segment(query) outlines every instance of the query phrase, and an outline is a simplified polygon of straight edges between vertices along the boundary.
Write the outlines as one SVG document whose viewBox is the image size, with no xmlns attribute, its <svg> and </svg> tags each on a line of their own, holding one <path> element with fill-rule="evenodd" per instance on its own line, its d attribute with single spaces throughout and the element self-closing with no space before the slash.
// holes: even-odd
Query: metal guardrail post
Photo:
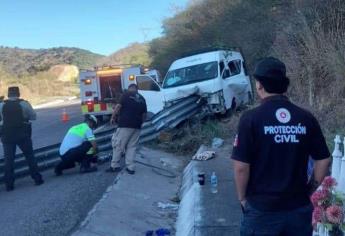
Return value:
<svg viewBox="0 0 345 236">
<path fill-rule="evenodd" d="M 335 145 L 334 150 L 332 154 L 333 159 L 332 164 L 332 177 L 336 179 L 337 181 L 339 180 L 340 168 L 342 153 L 340 150 L 340 144 L 341 142 L 340 135 L 336 135 L 335 140 L 334 138 Z"/>
</svg>

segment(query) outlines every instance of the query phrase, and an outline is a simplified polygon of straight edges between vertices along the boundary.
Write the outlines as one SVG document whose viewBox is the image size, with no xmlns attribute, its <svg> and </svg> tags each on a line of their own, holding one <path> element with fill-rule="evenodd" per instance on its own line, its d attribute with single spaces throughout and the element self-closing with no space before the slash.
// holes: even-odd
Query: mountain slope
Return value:
<svg viewBox="0 0 345 236">
<path fill-rule="evenodd" d="M 105 64 L 111 64 L 115 65 L 122 64 L 141 64 L 146 66 L 150 65 L 151 61 L 151 59 L 148 54 L 149 46 L 148 44 L 144 43 L 133 43 L 124 48 L 117 51 L 109 56 L 102 59 L 99 62 L 100 65 Z"/>
<path fill-rule="evenodd" d="M 104 56 L 97 54 L 93 53 L 89 51 L 77 48 L 59 47 L 58 48 L 42 49 L 34 50 L 36 49 L 25 49 L 5 47 L 0 47 L 0 66 L 9 73 L 17 75 L 34 74 L 41 71 L 45 71 L 49 70 L 52 66 L 60 64 L 69 64 L 74 65 L 80 68 L 90 68 L 94 66 Z"/>
</svg>

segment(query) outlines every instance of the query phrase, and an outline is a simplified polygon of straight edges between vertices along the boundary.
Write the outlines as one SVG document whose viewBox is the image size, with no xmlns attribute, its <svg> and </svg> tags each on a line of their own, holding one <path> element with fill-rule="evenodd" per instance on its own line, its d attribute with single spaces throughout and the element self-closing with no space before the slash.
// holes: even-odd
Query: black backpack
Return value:
<svg viewBox="0 0 345 236">
<path fill-rule="evenodd" d="M 28 128 L 28 124 L 24 117 L 22 105 L 21 107 L 20 103 L 24 100 L 20 99 L 16 99 L 18 100 L 5 100 L 4 103 L 2 113 L 2 118 L 3 123 L 2 132 L 2 137 L 6 139 L 11 139 L 20 138 L 28 135 L 31 136 L 31 124 Z"/>
</svg>

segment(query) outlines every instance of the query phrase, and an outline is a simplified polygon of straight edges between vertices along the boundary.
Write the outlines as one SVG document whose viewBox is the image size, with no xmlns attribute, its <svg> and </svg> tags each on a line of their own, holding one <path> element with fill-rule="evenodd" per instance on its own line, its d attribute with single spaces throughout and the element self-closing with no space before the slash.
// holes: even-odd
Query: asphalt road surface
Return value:
<svg viewBox="0 0 345 236">
<path fill-rule="evenodd" d="M 39 236 L 43 235 L 56 236 L 70 235 L 85 217 L 95 204 L 102 196 L 107 188 L 114 180 L 115 176 L 103 171 L 109 164 L 103 164 L 98 172 L 80 175 L 78 168 L 68 171 L 63 176 L 57 177 L 54 175 L 53 170 L 48 170 L 42 174 L 46 184 L 39 186 L 34 186 L 33 181 L 28 177 L 16 180 L 15 187 L 15 191 L 9 193 L 5 191 L 4 185 L 0 185 L 0 235 L 13 236 Z M 63 103 L 63 106 L 41 109 L 37 110 L 38 120 L 33 122 L 33 139 L 34 147 L 36 148 L 61 142 L 69 127 L 82 121 L 79 103 L 73 102 Z M 66 123 L 61 122 L 61 115 L 64 108 L 71 119 Z M 2 158 L 2 145 L 0 145 L 0 158 Z"/>
<path fill-rule="evenodd" d="M 115 174 L 105 173 L 104 170 L 108 165 L 107 163 L 100 167 L 98 172 L 83 174 L 79 174 L 78 168 L 68 171 L 62 176 L 56 177 L 51 169 L 43 173 L 45 183 L 41 186 L 34 186 L 33 182 L 30 178 L 18 179 L 15 184 L 16 189 L 12 192 L 6 192 L 0 184 L 0 207 L 1 211 L 0 224 L 0 235 L 13 236 L 59 236 L 70 235 L 79 225 L 83 221 L 87 214 L 99 200 L 110 185 L 115 179 Z"/>
</svg>

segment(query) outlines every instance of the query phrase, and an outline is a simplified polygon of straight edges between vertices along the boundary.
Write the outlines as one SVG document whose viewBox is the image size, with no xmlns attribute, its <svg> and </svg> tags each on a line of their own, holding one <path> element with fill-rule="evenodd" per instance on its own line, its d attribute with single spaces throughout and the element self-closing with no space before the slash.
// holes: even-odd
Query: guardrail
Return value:
<svg viewBox="0 0 345 236">
<path fill-rule="evenodd" d="M 155 139 L 162 130 L 175 127 L 183 121 L 195 115 L 200 111 L 202 104 L 198 102 L 200 98 L 197 96 L 192 96 L 181 100 L 171 105 L 151 118 L 152 119 L 144 123 L 141 132 L 140 139 L 140 143 L 144 143 Z M 52 168 L 60 161 L 59 152 L 60 143 L 36 149 L 34 151 L 40 171 Z M 96 140 L 100 152 L 104 152 L 112 149 L 111 142 L 111 138 L 115 130 L 114 127 L 107 130 L 96 133 Z M 22 154 L 17 154 L 15 162 L 15 174 L 16 178 L 26 176 L 30 173 L 25 158 Z M 0 183 L 4 182 L 4 159 L 0 159 Z"/>
</svg>

